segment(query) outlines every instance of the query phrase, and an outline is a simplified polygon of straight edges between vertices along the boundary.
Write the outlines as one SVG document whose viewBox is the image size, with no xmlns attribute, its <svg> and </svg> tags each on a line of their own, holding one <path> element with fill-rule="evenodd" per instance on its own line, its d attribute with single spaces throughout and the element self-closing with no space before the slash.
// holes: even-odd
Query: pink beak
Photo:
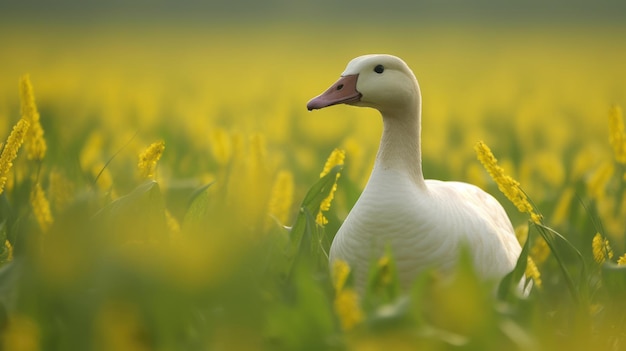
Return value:
<svg viewBox="0 0 626 351">
<path fill-rule="evenodd" d="M 312 99 L 307 104 L 307 108 L 309 111 L 343 103 L 351 103 L 360 101 L 362 95 L 357 91 L 356 86 L 358 74 L 350 75 L 343 76 L 323 93 Z"/>
</svg>

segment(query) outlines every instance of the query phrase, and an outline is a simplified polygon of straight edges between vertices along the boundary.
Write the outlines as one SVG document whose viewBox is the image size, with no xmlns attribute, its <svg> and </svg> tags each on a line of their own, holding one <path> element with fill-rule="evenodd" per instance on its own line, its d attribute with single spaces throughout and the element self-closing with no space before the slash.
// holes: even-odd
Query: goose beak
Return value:
<svg viewBox="0 0 626 351">
<path fill-rule="evenodd" d="M 343 76 L 323 93 L 312 99 L 307 104 L 307 109 L 311 111 L 315 109 L 319 109 L 330 106 L 343 103 L 352 103 L 360 101 L 362 95 L 357 91 L 356 87 L 358 76 L 358 74 L 349 75 Z"/>
</svg>

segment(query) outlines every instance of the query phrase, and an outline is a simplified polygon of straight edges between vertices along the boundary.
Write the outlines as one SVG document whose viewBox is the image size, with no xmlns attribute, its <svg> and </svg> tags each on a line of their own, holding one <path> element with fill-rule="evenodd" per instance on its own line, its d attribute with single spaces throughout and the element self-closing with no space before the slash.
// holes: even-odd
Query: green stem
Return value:
<svg viewBox="0 0 626 351">
<path fill-rule="evenodd" d="M 564 261 L 556 248 L 553 238 L 555 237 L 565 242 L 570 249 L 574 252 L 580 261 L 581 265 L 581 272 L 580 276 L 581 282 L 585 276 L 586 278 L 586 267 L 583 256 L 577 248 L 562 235 L 554 230 L 542 224 L 532 223 L 537 227 L 539 232 L 545 240 L 558 263 L 561 271 L 562 272 L 569 290 L 576 303 L 580 306 L 581 304 L 581 297 L 572 277 L 566 266 Z"/>
</svg>

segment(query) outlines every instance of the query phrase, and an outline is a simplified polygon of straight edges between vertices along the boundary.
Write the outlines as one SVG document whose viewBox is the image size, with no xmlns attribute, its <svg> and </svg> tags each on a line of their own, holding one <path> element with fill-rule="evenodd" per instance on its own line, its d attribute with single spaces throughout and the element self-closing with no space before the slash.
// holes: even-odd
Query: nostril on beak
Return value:
<svg viewBox="0 0 626 351">
<path fill-rule="evenodd" d="M 345 86 L 343 84 L 339 84 L 336 88 L 336 90 L 340 90 Z"/>
</svg>

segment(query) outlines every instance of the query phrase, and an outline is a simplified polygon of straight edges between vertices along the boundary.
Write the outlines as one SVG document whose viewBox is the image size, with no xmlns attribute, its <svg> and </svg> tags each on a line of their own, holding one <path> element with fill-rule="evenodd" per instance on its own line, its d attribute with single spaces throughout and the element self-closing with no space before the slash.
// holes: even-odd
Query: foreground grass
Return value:
<svg viewBox="0 0 626 351">
<path fill-rule="evenodd" d="M 415 69 L 425 94 L 424 141 L 425 172 L 432 178 L 469 180 L 497 193 L 497 189 L 473 155 L 474 142 L 485 138 L 508 174 L 513 174 L 532 201 L 532 222 L 501 196 L 539 273 L 530 296 L 523 300 L 507 292 L 505 283 L 498 295 L 476 278 L 463 258 L 454 281 L 445 283 L 435 272 L 425 272 L 408 294 L 400 294 L 394 280 L 392 252 L 378 261 L 367 293 L 359 297 L 352 289 L 348 267 L 327 267 L 326 253 L 335 231 L 366 181 L 380 131 L 378 120 L 343 107 L 316 118 L 301 113 L 304 102 L 329 84 L 359 47 L 346 47 L 330 57 L 305 57 L 284 48 L 282 58 L 260 53 L 253 66 L 243 59 L 246 51 L 235 44 L 245 35 L 235 32 L 217 51 L 193 49 L 195 41 L 175 45 L 186 52 L 185 62 L 152 76 L 171 56 L 155 57 L 145 69 L 140 66 L 157 46 L 142 44 L 138 61 L 95 61 L 108 50 L 125 50 L 133 46 L 96 48 L 79 36 L 69 39 L 87 45 L 82 62 L 72 62 L 70 71 L 61 65 L 50 67 L 30 56 L 27 61 L 35 89 L 23 77 L 18 90 L 15 82 L 3 87 L 4 135 L 8 137 L 21 112 L 24 143 L 17 152 L 18 133 L 3 145 L 10 163 L 0 203 L 1 254 L 0 287 L 2 342 L 6 350 L 69 349 L 137 350 L 202 349 L 416 349 L 624 349 L 626 341 L 623 298 L 626 284 L 623 262 L 626 210 L 623 115 L 609 100 L 623 101 L 625 72 L 612 70 L 625 54 L 602 41 L 593 41 L 598 51 L 577 49 L 560 36 L 539 41 L 521 41 L 497 52 L 508 65 L 485 65 L 496 49 L 472 50 L 464 57 L 473 72 L 450 68 L 461 66 L 445 43 L 456 36 L 445 32 L 431 52 L 406 52 L 406 60 L 419 63 Z M 324 160 L 335 146 L 346 150 L 345 166 L 336 153 L 324 168 Z M 15 58 L 2 67 L 9 73 L 24 66 Z M 29 40 L 16 40 L 11 48 L 20 54 Z M 526 61 L 523 51 L 545 59 Z M 522 259 L 515 274 L 523 274 L 527 260 Z M 589 65 L 602 57 L 606 65 Z M 495 36 L 482 39 L 499 42 Z"/>
</svg>

